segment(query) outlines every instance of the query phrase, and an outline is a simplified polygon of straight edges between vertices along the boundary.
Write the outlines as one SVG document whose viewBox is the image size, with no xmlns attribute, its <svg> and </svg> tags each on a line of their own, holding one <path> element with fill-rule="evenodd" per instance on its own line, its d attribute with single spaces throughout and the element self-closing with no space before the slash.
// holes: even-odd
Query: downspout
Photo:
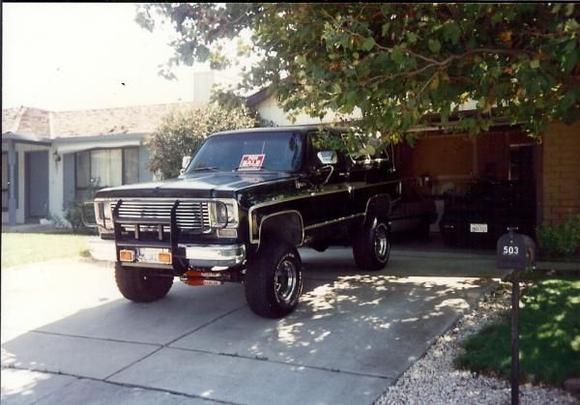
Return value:
<svg viewBox="0 0 580 405">
<path fill-rule="evenodd" d="M 12 226 L 16 225 L 16 181 L 15 177 L 16 171 L 16 156 L 15 145 L 13 140 L 9 140 L 8 145 L 8 169 L 9 191 L 9 199 L 8 203 L 9 215 L 9 225 Z"/>
</svg>

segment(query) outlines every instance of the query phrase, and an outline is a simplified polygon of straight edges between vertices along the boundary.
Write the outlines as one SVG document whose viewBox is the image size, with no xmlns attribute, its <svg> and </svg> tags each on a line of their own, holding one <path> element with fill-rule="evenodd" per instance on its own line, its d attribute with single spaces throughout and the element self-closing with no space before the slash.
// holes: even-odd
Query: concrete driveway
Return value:
<svg viewBox="0 0 580 405">
<path fill-rule="evenodd" d="M 432 341 L 454 323 L 462 311 L 475 304 L 485 291 L 495 284 L 491 277 L 498 277 L 493 256 L 394 250 L 388 268 L 378 273 L 364 273 L 355 269 L 350 249 L 331 249 L 324 253 L 304 250 L 300 252 L 307 270 L 304 293 L 298 311 L 280 321 L 258 318 L 246 306 L 242 287 L 234 284 L 214 287 L 189 287 L 177 282 L 166 299 L 150 304 L 136 304 L 124 300 L 116 290 L 110 266 L 79 260 L 62 260 L 18 268 L 2 269 L 2 401 L 8 404 L 37 402 L 41 404 L 86 403 L 182 404 L 211 402 L 266 404 L 326 403 L 333 404 L 371 403 L 417 359 L 424 353 Z"/>
</svg>

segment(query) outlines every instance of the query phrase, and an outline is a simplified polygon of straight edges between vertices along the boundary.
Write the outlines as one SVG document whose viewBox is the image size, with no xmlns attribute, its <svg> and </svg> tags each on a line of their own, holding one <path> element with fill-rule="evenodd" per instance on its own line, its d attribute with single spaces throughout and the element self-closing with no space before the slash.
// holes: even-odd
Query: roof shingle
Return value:
<svg viewBox="0 0 580 405">
<path fill-rule="evenodd" d="M 2 134 L 10 132 L 25 135 L 34 135 L 53 139 L 88 136 L 136 133 L 152 133 L 160 123 L 162 118 L 170 112 L 176 110 L 186 110 L 202 106 L 193 102 L 181 102 L 178 103 L 147 105 L 114 108 L 50 112 L 45 110 L 28 107 L 11 108 L 2 110 Z"/>
</svg>

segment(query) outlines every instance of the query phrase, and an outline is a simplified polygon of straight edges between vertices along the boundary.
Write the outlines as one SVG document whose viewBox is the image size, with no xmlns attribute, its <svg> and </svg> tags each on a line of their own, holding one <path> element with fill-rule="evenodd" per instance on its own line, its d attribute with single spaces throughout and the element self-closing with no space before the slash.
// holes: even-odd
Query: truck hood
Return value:
<svg viewBox="0 0 580 405">
<path fill-rule="evenodd" d="M 296 177 L 290 173 L 278 172 L 269 172 L 265 173 L 255 172 L 242 173 L 220 172 L 203 172 L 163 181 L 143 183 L 107 188 L 99 190 L 94 197 L 101 198 L 130 197 L 161 198 L 171 197 L 180 198 L 233 198 L 238 191 L 277 182 L 291 181 Z"/>
</svg>

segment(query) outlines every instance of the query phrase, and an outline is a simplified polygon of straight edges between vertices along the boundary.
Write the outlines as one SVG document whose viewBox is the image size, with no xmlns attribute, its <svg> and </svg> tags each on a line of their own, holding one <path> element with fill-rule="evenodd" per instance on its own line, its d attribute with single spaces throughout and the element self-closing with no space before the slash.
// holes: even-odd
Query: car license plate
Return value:
<svg viewBox="0 0 580 405">
<path fill-rule="evenodd" d="M 138 262 L 147 263 L 156 263 L 169 264 L 162 261 L 158 258 L 160 253 L 170 253 L 169 249 L 155 248 L 139 248 L 137 252 L 137 256 L 136 257 Z"/>
<path fill-rule="evenodd" d="M 487 233 L 488 231 L 488 225 L 486 224 L 470 224 L 470 232 L 475 233 Z"/>
</svg>

